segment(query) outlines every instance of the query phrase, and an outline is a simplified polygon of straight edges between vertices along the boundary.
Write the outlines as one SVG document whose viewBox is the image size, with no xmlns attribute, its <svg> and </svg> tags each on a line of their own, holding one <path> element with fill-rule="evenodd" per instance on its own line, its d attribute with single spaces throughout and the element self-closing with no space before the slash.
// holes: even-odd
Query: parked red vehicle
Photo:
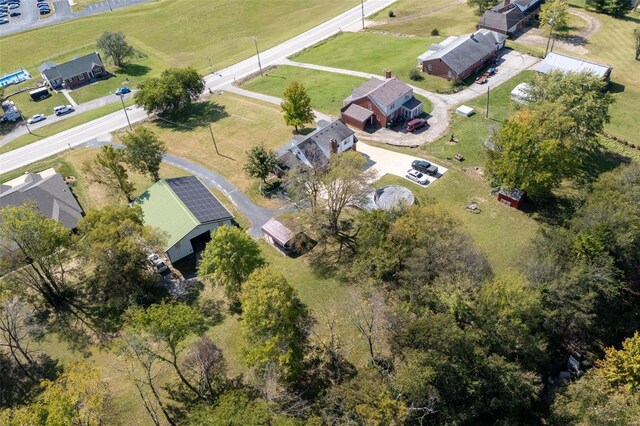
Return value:
<svg viewBox="0 0 640 426">
<path fill-rule="evenodd" d="M 407 131 L 409 132 L 413 132 L 422 128 L 426 126 L 427 124 L 427 119 L 418 118 L 412 120 L 407 123 Z"/>
</svg>

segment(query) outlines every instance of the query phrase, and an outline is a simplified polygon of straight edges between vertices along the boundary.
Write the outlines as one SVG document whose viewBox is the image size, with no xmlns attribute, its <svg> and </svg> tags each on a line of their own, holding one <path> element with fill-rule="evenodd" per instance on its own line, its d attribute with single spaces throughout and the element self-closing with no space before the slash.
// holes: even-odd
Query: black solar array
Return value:
<svg viewBox="0 0 640 426">
<path fill-rule="evenodd" d="M 196 176 L 188 176 L 177 178 L 167 179 L 166 182 L 174 192 L 192 213 L 201 223 L 231 218 L 232 216 L 227 210 L 204 185 Z"/>
</svg>

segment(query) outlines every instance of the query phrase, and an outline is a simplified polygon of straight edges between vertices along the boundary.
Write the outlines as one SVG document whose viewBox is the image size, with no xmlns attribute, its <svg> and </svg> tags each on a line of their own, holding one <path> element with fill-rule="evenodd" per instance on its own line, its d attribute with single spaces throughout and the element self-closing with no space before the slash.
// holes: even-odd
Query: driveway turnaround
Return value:
<svg viewBox="0 0 640 426">
<path fill-rule="evenodd" d="M 58 153 L 68 148 L 68 143 L 72 146 L 77 146 L 83 143 L 127 126 L 127 119 L 121 111 L 82 125 L 59 134 L 11 151 L 0 156 L 0 173 L 4 173 Z M 260 59 L 263 67 L 280 63 L 289 56 L 337 33 L 343 28 L 361 19 L 363 7 L 365 16 L 372 14 L 392 4 L 396 0 L 368 0 L 363 6 L 359 4 L 353 8 L 303 33 L 260 53 Z M 231 84 L 236 80 L 256 73 L 259 69 L 256 55 L 204 78 L 208 89 L 217 90 Z M 144 120 L 149 116 L 140 108 L 131 108 L 129 114 L 130 122 L 135 123 Z"/>
<path fill-rule="evenodd" d="M 408 181 L 420 186 L 423 186 L 406 178 L 407 171 L 411 169 L 411 163 L 415 160 L 424 160 L 424 159 L 372 146 L 360 141 L 357 144 L 357 151 L 365 155 L 368 160 L 369 167 L 377 171 L 379 178 L 386 174 L 390 174 L 404 178 Z M 435 181 L 448 171 L 448 169 L 432 162 L 432 164 L 438 167 L 438 172 L 433 176 L 426 175 L 430 183 Z"/>
</svg>

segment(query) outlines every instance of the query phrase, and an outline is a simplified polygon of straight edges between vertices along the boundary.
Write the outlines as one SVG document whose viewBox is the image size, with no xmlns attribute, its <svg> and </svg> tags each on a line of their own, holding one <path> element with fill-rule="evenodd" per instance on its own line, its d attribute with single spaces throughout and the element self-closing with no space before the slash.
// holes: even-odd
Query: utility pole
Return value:
<svg viewBox="0 0 640 426">
<path fill-rule="evenodd" d="M 207 58 L 209 65 L 209 73 L 212 74 L 212 64 L 211 59 L 212 58 L 208 57 Z"/>
<path fill-rule="evenodd" d="M 255 36 L 253 36 L 253 38 L 255 45 L 257 58 L 260 71 L 260 75 L 263 76 L 263 72 L 262 69 L 261 64 L 258 47 L 257 42 L 257 37 Z"/>
<path fill-rule="evenodd" d="M 215 138 L 212 130 L 211 123 L 209 123 L 209 128 L 210 132 L 213 142 L 215 149 L 217 154 L 220 155 L 219 151 L 218 150 Z"/>
<path fill-rule="evenodd" d="M 546 58 L 547 55 L 549 50 L 549 45 L 552 37 L 555 24 L 555 16 L 549 20 L 550 27 L 550 31 L 547 43 L 544 57 Z"/>
<path fill-rule="evenodd" d="M 113 11 L 110 1 L 111 0 L 107 0 L 107 1 L 110 11 Z"/>
<path fill-rule="evenodd" d="M 490 87 L 491 86 L 487 85 L 487 91 L 486 108 L 486 114 L 485 118 L 488 119 L 489 117 L 489 107 L 490 91 Z"/>
<path fill-rule="evenodd" d="M 22 119 L 24 122 L 27 129 L 29 133 L 29 134 L 33 135 L 32 131 L 30 129 L 28 124 L 28 120 L 26 119 L 25 118 L 21 111 L 22 110 L 18 110 Z"/>
<path fill-rule="evenodd" d="M 131 130 L 133 130 L 128 115 L 126 107 L 124 103 L 124 94 L 119 95 L 119 96 L 121 100 L 124 112 L 125 112 L 125 116 L 126 116 L 130 131 Z"/>
<path fill-rule="evenodd" d="M 364 0 L 361 0 L 361 8 L 362 26 L 363 31 L 365 28 L 365 23 L 364 6 Z"/>
</svg>

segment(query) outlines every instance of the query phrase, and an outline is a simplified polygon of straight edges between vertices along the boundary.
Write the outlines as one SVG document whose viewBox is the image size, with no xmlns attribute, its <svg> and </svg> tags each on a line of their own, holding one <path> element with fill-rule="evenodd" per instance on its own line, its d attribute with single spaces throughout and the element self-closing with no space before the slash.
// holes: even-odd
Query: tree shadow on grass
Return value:
<svg viewBox="0 0 640 426">
<path fill-rule="evenodd" d="M 119 73 L 127 75 L 133 77 L 137 77 L 142 76 L 148 74 L 151 68 L 145 65 L 137 64 L 128 64 L 117 70 Z"/>
<path fill-rule="evenodd" d="M 160 127 L 170 129 L 176 131 L 188 132 L 195 129 L 207 126 L 211 123 L 216 122 L 224 118 L 229 117 L 229 113 L 226 110 L 225 106 L 213 102 L 206 101 L 193 103 L 182 111 L 177 113 L 167 114 L 163 114 L 154 122 Z"/>
<path fill-rule="evenodd" d="M 576 179 L 574 185 L 579 191 L 566 194 L 553 194 L 547 199 L 538 203 L 527 202 L 521 209 L 526 213 L 531 214 L 534 219 L 543 223 L 554 226 L 563 226 L 572 218 L 575 212 L 582 204 L 587 193 L 584 189 L 599 178 L 601 174 L 611 171 L 621 164 L 629 162 L 629 158 L 613 152 L 601 151 L 592 153 L 585 157 L 582 168 L 582 172 Z"/>
</svg>

